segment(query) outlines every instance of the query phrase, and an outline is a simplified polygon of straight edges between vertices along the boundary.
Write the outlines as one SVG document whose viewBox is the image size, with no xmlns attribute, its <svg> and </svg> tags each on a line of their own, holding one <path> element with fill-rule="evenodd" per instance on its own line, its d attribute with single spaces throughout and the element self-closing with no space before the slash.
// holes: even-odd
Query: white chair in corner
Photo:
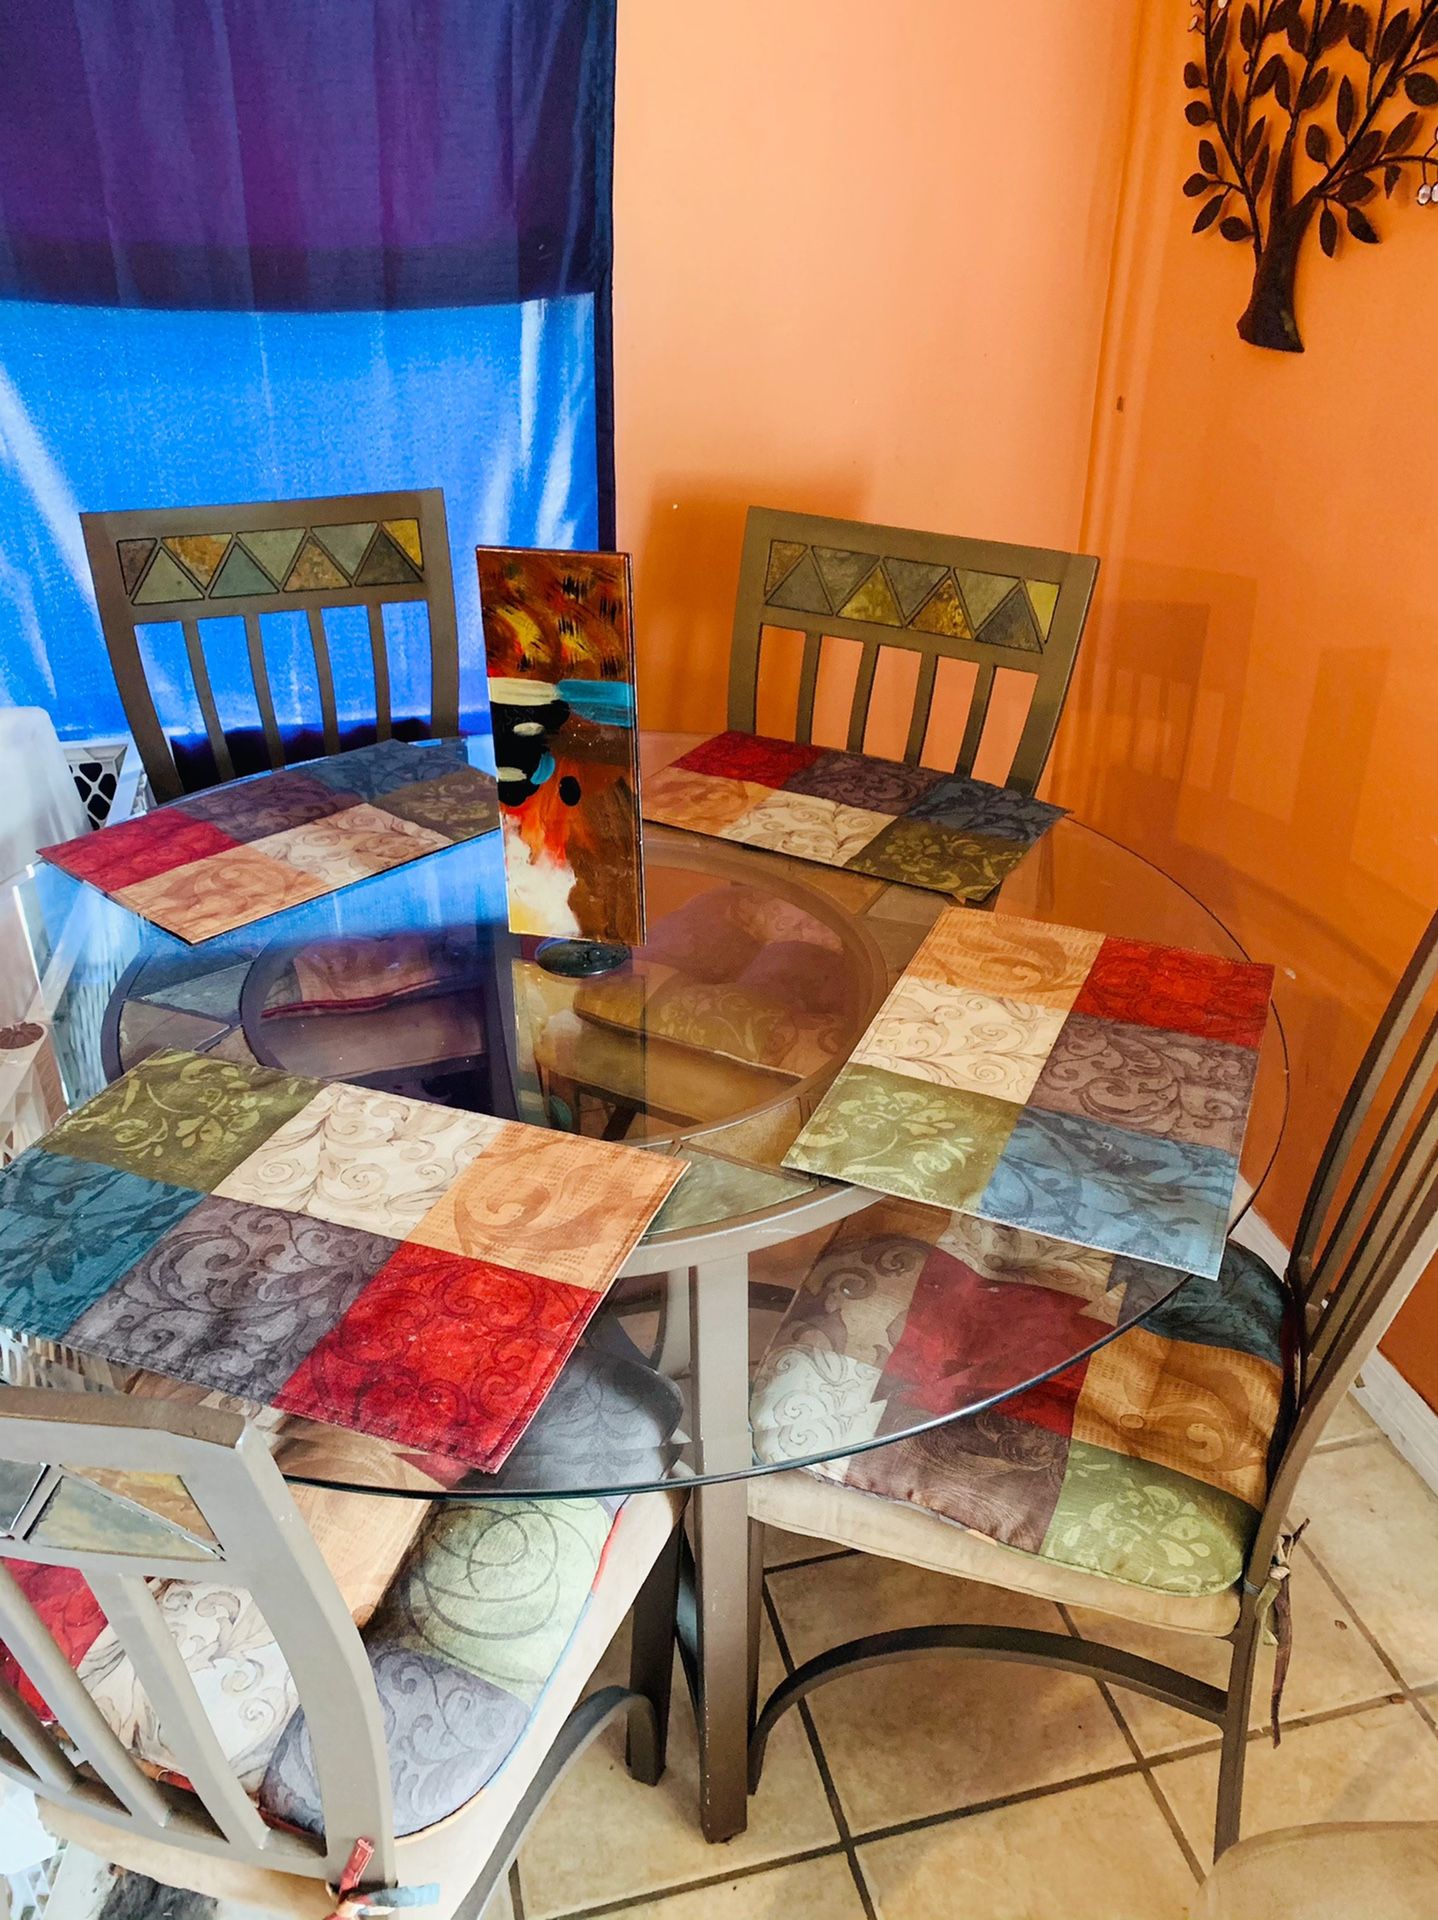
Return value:
<svg viewBox="0 0 1438 1920">
<path fill-rule="evenodd" d="M 625 1500 L 494 1498 L 424 1504 L 288 1489 L 259 1428 L 230 1412 L 116 1395 L 15 1388 L 0 1396 L 0 1773 L 33 1791 L 49 1829 L 104 1859 L 172 1886 L 306 1920 L 333 1912 L 332 1887 L 353 1881 L 383 1906 L 385 1887 L 433 1888 L 413 1920 L 477 1920 L 563 1768 L 616 1713 L 628 1714 L 631 1772 L 652 1784 L 663 1769 L 678 1571 L 679 1497 L 649 1492 Z M 594 1668 L 632 1607 L 635 1615 L 630 1685 L 584 1693 Z M 406 1506 L 421 1524 L 391 1525 Z"/>
<path fill-rule="evenodd" d="M 0 881 L 20 871 L 33 860 L 38 848 L 85 833 L 89 824 L 72 775 L 49 715 L 40 708 L 0 708 L 0 764 L 5 776 L 0 782 Z"/>
</svg>

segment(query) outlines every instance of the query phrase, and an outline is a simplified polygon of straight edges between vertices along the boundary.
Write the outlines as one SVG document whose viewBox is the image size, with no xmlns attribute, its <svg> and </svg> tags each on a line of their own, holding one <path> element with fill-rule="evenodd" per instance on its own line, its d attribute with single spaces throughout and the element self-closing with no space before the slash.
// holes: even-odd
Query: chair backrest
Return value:
<svg viewBox="0 0 1438 1920">
<path fill-rule="evenodd" d="M 916 652 L 919 662 L 904 759 L 918 764 L 929 726 L 938 666 L 943 658 L 971 662 L 977 668 L 955 771 L 971 774 L 986 724 L 997 671 L 1008 670 L 1033 677 L 1030 705 L 1005 783 L 1023 794 L 1033 792 L 1049 755 L 1099 567 L 1094 557 L 754 507 L 748 513 L 733 628 L 728 713 L 730 728 L 755 730 L 761 646 L 766 627 L 804 633 L 795 737 L 810 740 L 824 639 L 831 637 L 861 642 L 845 746 L 862 752 L 880 647 Z"/>
<path fill-rule="evenodd" d="M 393 1814 L 379 1702 L 358 1630 L 258 1431 L 233 1414 L 118 1396 L 18 1388 L 0 1393 L 0 1637 L 66 1736 L 62 1742 L 10 1681 L 0 1681 L 0 1772 L 46 1799 L 156 1841 L 298 1875 L 335 1880 L 360 1836 L 376 1845 L 368 1883 L 394 1880 Z M 211 1583 L 245 1592 L 258 1608 L 290 1672 L 312 1743 L 324 1817 L 324 1839 L 270 1828 L 238 1781 L 150 1585 L 151 1580 Z M 146 1772 L 121 1742 L 10 1569 L 10 1560 L 74 1570 L 82 1576 L 129 1661 L 185 1786 Z"/>
<path fill-rule="evenodd" d="M 1266 1565 L 1308 1453 L 1415 1284 L 1438 1255 L 1438 1014 L 1423 1016 L 1438 973 L 1438 918 L 1430 922 L 1365 1052 L 1328 1138 L 1297 1231 L 1286 1279 L 1293 1319 L 1292 1413 L 1277 1460 L 1251 1566 L 1256 1575 Z"/>
<path fill-rule="evenodd" d="M 342 744 L 325 610 L 365 607 L 375 696 L 374 728 L 378 739 L 391 736 L 390 662 L 384 607 L 422 601 L 428 617 L 431 681 L 430 715 L 419 733 L 441 738 L 459 731 L 459 665 L 454 595 L 443 496 L 439 488 L 412 491 L 232 505 L 81 514 L 105 640 L 126 715 L 156 799 L 172 799 L 199 783 L 180 768 L 157 710 L 137 629 L 148 624 L 180 623 L 188 671 L 217 778 L 233 778 L 232 738 L 221 724 L 201 630 L 209 620 L 240 615 L 244 622 L 247 665 L 269 767 L 286 765 L 287 741 L 275 708 L 261 625 L 266 615 L 304 613 L 313 658 L 324 752 L 337 752 Z"/>
</svg>

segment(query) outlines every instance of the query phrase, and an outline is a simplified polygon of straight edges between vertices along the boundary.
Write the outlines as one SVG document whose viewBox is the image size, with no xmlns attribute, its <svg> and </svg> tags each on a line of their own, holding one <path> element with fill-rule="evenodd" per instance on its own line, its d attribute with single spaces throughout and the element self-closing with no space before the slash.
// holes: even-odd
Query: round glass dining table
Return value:
<svg viewBox="0 0 1438 1920">
<path fill-rule="evenodd" d="M 943 896 L 714 839 L 648 826 L 645 837 L 647 940 L 616 972 L 576 980 L 549 971 L 534 942 L 506 932 L 501 839 L 491 833 L 192 948 L 43 862 L 0 887 L 0 1143 L 15 1151 L 153 1051 L 177 1047 L 632 1144 L 688 1166 L 514 1450 L 497 1473 L 234 1401 L 275 1433 L 276 1458 L 289 1479 L 362 1493 L 428 1498 L 559 1497 L 730 1482 L 854 1453 L 855 1434 L 816 1423 L 796 1451 L 792 1430 L 779 1459 L 760 1458 L 748 1420 L 752 1389 L 781 1318 L 837 1231 L 850 1240 L 879 1196 L 783 1169 L 781 1159 L 945 902 Z M 994 911 L 1242 959 L 1244 950 L 1215 914 L 1153 863 L 1071 818 L 1061 819 L 997 891 Z M 865 1443 L 884 1446 L 1004 1399 L 1079 1361 L 1124 1327 L 1075 1315 L 1064 1352 L 1011 1350 L 966 1373 L 973 1397 L 919 1414 Z M 1260 1052 L 1234 1217 L 1252 1200 L 1276 1154 L 1287 1110 L 1287 1065 L 1282 1033 L 1272 1013 Z M 8 1338 L 7 1377 L 196 1400 L 200 1390 L 119 1369 L 79 1352 Z M 645 760 L 662 765 L 684 748 L 682 735 L 645 735 Z M 1155 1310 L 1184 1277 L 1156 1267 L 1142 1310 Z"/>
</svg>

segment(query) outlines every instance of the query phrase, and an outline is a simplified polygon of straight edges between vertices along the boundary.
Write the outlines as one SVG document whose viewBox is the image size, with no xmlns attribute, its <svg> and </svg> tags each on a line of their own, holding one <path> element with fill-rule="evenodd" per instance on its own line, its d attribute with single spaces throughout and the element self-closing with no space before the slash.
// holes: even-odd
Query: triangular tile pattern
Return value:
<svg viewBox="0 0 1438 1920">
<path fill-rule="evenodd" d="M 349 584 L 331 557 L 310 533 L 306 538 L 286 582 L 287 590 L 294 591 L 343 587 Z"/>
<path fill-rule="evenodd" d="M 977 637 L 982 643 L 1036 654 L 1041 651 L 1041 642 L 1026 593 L 1021 586 L 1016 587 L 1002 600 L 978 630 Z"/>
<path fill-rule="evenodd" d="M 766 597 L 772 595 L 773 591 L 792 570 L 807 551 L 803 542 L 771 541 L 765 584 Z"/>
<path fill-rule="evenodd" d="M 133 597 L 155 545 L 154 539 L 131 539 L 117 541 L 117 551 L 122 577 L 127 595 Z"/>
<path fill-rule="evenodd" d="M 154 1513 L 116 1497 L 85 1479 L 66 1474 L 25 1537 L 36 1544 L 53 1549 L 105 1552 L 190 1560 L 212 1560 L 214 1551 Z"/>
<path fill-rule="evenodd" d="M 32 1463 L 0 1460 L 0 1534 L 8 1536 L 12 1533 L 14 1524 L 46 1468 Z"/>
<path fill-rule="evenodd" d="M 418 521 L 411 519 L 384 521 L 384 530 L 410 561 L 415 568 L 422 571 L 423 557 L 420 531 Z"/>
<path fill-rule="evenodd" d="M 940 563 L 791 541 L 770 541 L 764 592 L 767 606 L 820 615 L 835 612 L 848 619 L 960 639 L 978 638 L 985 644 L 1016 652 L 1041 653 L 1049 633 L 1059 593 L 1057 584 L 968 569 L 951 569 Z M 365 566 L 373 563 L 373 548 Z"/>
<path fill-rule="evenodd" d="M 874 555 L 820 546 L 815 546 L 813 550 L 815 561 L 833 606 L 840 607 L 848 600 L 860 583 L 873 569 L 876 560 Z"/>
<path fill-rule="evenodd" d="M 354 585 L 361 586 L 413 584 L 420 576 L 406 555 L 384 532 L 379 532 L 354 575 Z"/>
<path fill-rule="evenodd" d="M 903 624 L 898 604 L 881 562 L 873 570 L 840 610 L 844 618 L 896 627 Z"/>
<path fill-rule="evenodd" d="M 833 609 L 824 591 L 822 580 L 811 552 L 806 551 L 797 565 L 768 597 L 768 604 L 776 607 L 822 614 L 830 613 Z"/>
<path fill-rule="evenodd" d="M 1041 639 L 1045 641 L 1048 637 L 1059 590 L 1056 584 L 1044 581 L 1026 580 L 1025 586 Z"/>
<path fill-rule="evenodd" d="M 352 579 L 376 532 L 376 522 L 340 524 L 315 528 L 315 535 L 347 577 Z"/>
<path fill-rule="evenodd" d="M 304 536 L 304 530 L 299 528 L 260 530 L 241 535 L 240 540 L 249 553 L 257 560 L 278 588 L 285 580 Z"/>
<path fill-rule="evenodd" d="M 354 586 L 415 585 L 423 580 L 423 552 L 418 520 L 399 519 L 385 522 L 357 522 L 315 527 L 269 528 L 241 534 L 190 534 L 118 540 L 115 548 L 126 593 L 136 606 L 203 598 L 228 599 L 281 592 L 311 592 Z M 775 547 L 790 546 L 797 561 L 809 554 L 803 543 L 775 543 Z"/>
<path fill-rule="evenodd" d="M 911 629 L 962 639 L 972 638 L 972 633 L 956 583 L 952 575 L 946 571 L 935 591 L 908 622 Z"/>
<path fill-rule="evenodd" d="M 268 577 L 243 546 L 236 542 L 232 547 L 210 590 L 213 599 L 273 593 L 274 589 Z"/>
<path fill-rule="evenodd" d="M 890 557 L 884 564 L 904 621 L 908 622 L 934 591 L 947 572 L 942 564 Z"/>
<path fill-rule="evenodd" d="M 167 537 L 164 542 L 166 548 L 194 578 L 202 588 L 208 588 L 222 561 L 229 543 L 229 535 L 196 535 Z"/>
<path fill-rule="evenodd" d="M 1002 600 L 1019 582 L 1013 577 L 961 569 L 957 571 L 957 579 L 971 623 L 977 632 Z"/>
<path fill-rule="evenodd" d="M 67 1467 L 65 1472 L 110 1494 L 138 1506 L 203 1541 L 212 1542 L 215 1535 L 180 1477 L 172 1474 L 105 1467 Z"/>
<path fill-rule="evenodd" d="M 190 576 L 181 568 L 170 554 L 162 548 L 156 555 L 140 587 L 132 596 L 135 605 L 145 605 L 203 599 L 202 590 Z"/>
</svg>

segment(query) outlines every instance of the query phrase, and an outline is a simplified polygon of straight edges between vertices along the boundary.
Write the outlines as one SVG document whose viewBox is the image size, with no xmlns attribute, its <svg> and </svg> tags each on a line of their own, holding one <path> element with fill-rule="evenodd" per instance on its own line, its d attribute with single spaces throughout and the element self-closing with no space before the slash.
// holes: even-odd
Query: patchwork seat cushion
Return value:
<svg viewBox="0 0 1438 1920">
<path fill-rule="evenodd" d="M 384 1719 L 398 1836 L 429 1826 L 471 1799 L 496 1772 L 521 1735 L 588 1606 L 620 1502 L 602 1500 L 492 1501 L 438 1508 L 364 1635 Z M 320 1803 L 310 1738 L 302 1715 L 295 1716 L 277 1742 L 260 1793 L 261 1810 L 281 1823 L 311 1831 L 320 1830 Z"/>
<path fill-rule="evenodd" d="M 1085 1573 L 1172 1596 L 1223 1594 L 1240 1578 L 1267 1488 L 1267 1454 L 1281 1403 L 1284 1296 L 1278 1279 L 1254 1254 L 1231 1244 L 1216 1280 L 1190 1275 L 1176 1288 L 1172 1271 L 902 1201 L 856 1215 L 838 1229 L 792 1302 L 758 1372 L 751 1412 L 757 1454 L 775 1464 L 850 1444 L 869 1448 L 807 1469 L 844 1486 L 909 1505 L 996 1543 Z M 910 1431 L 987 1395 L 994 1404 L 971 1416 Z M 1012 1390 L 1050 1366 L 1051 1377 L 1020 1392 Z M 871 1442 L 905 1430 L 911 1436 L 884 1447 Z"/>
<path fill-rule="evenodd" d="M 801 1078 L 827 1066 L 842 1049 L 843 1037 L 854 1016 L 854 986 L 847 969 L 836 962 L 841 943 L 834 931 L 801 909 L 763 899 L 756 889 L 732 887 L 710 889 L 655 921 L 635 969 L 583 985 L 573 997 L 573 1011 L 585 1021 L 623 1033 L 670 1041 L 704 1055 L 718 1056 L 790 1078 Z"/>
<path fill-rule="evenodd" d="M 446 1506 L 297 1485 L 291 1493 L 365 1639 L 388 1733 L 398 1832 L 413 1833 L 464 1804 L 497 1770 L 518 1740 L 589 1607 L 621 1501 L 610 1499 L 471 1500 Z M 67 1473 L 29 1538 L 80 1550 L 113 1551 L 121 1535 L 135 1552 L 172 1551 L 185 1528 L 193 1556 L 221 1577 L 153 1582 L 157 1598 L 228 1761 L 271 1818 L 306 1829 L 319 1825 L 318 1793 L 295 1685 L 258 1607 L 209 1559 L 213 1538 L 182 1484 L 171 1476 L 88 1468 Z M 577 1475 L 618 1485 L 663 1477 L 673 1458 L 683 1399 L 615 1329 L 579 1345 L 508 1463 L 510 1481 L 534 1490 L 573 1485 Z M 174 1775 L 176 1766 L 155 1715 L 81 1571 L 9 1559 L 7 1565 L 118 1736 L 151 1772 Z M 227 1404 L 273 1431 L 272 1447 L 282 1472 L 355 1483 L 369 1475 L 417 1494 L 457 1489 L 475 1476 L 466 1464 L 429 1455 L 401 1455 L 372 1438 L 281 1415 L 144 1375 L 129 1390 L 191 1404 Z M 0 1672 L 43 1719 L 54 1716 L 2 1645 Z M 0 1461 L 0 1494 L 18 1511 L 34 1481 L 34 1469 L 22 1470 L 10 1488 Z M 641 1550 L 654 1523 L 643 1498 L 635 1506 Z"/>
<path fill-rule="evenodd" d="M 381 1702 L 390 1761 L 398 1834 L 415 1832 L 462 1806 L 492 1777 L 515 1745 L 588 1607 L 621 1501 L 598 1499 L 484 1500 L 425 1509 L 430 1514 L 362 1633 Z M 158 1602 L 229 1763 L 266 1815 L 281 1824 L 318 1831 L 320 1807 L 310 1743 L 293 1680 L 264 1618 L 247 1593 L 218 1581 L 172 1580 L 155 1585 Z M 174 1776 L 177 1768 L 153 1709 L 80 1572 L 12 1560 L 7 1563 L 117 1735 L 151 1772 Z M 8 1652 L 0 1651 L 0 1671 L 36 1711 L 53 1718 Z M 358 1510 L 348 1534 L 355 1566 L 372 1500 L 335 1494 Z"/>
<path fill-rule="evenodd" d="M 620 1504 L 618 1500 L 481 1500 L 431 1510 L 423 1501 L 378 1501 L 332 1493 L 322 1500 L 353 1508 L 348 1527 L 326 1512 L 322 1537 L 370 1587 L 376 1561 L 369 1519 L 373 1505 L 411 1507 L 428 1518 L 363 1630 L 389 1745 L 397 1834 L 411 1834 L 463 1806 L 506 1760 L 586 1611 Z M 287 1826 L 320 1830 L 319 1792 L 298 1692 L 270 1629 L 249 1594 L 220 1580 L 156 1581 L 156 1598 L 230 1766 L 266 1815 Z M 182 1779 L 149 1700 L 80 1571 L 11 1559 L 6 1563 L 115 1733 L 150 1773 Z M 8 1650 L 0 1646 L 0 1673 L 46 1721 L 55 1718 Z"/>
<path fill-rule="evenodd" d="M 298 1692 L 265 1620 L 247 1592 L 220 1578 L 155 1582 L 158 1604 L 232 1767 L 247 1791 L 257 1792 L 276 1742 L 298 1709 Z M 128 1657 L 79 1570 L 10 1559 L 7 1566 L 120 1740 L 152 1773 L 173 1774 L 177 1765 Z M 383 1500 L 299 1486 L 294 1497 L 357 1624 L 363 1627 L 388 1589 L 431 1509 L 424 1500 Z M 49 1706 L 6 1649 L 0 1648 L 0 1677 L 11 1682 L 42 1720 L 54 1720 Z M 100 1544 L 99 1525 L 113 1526 L 117 1515 L 138 1529 L 137 1551 L 154 1544 L 143 1536 L 148 1514 L 126 1498 L 95 1519 L 95 1545 Z M 112 1491 L 154 1496 L 139 1485 L 147 1475 L 115 1476 Z M 61 1484 L 67 1497 L 85 1490 L 87 1482 L 71 1478 Z"/>
</svg>

